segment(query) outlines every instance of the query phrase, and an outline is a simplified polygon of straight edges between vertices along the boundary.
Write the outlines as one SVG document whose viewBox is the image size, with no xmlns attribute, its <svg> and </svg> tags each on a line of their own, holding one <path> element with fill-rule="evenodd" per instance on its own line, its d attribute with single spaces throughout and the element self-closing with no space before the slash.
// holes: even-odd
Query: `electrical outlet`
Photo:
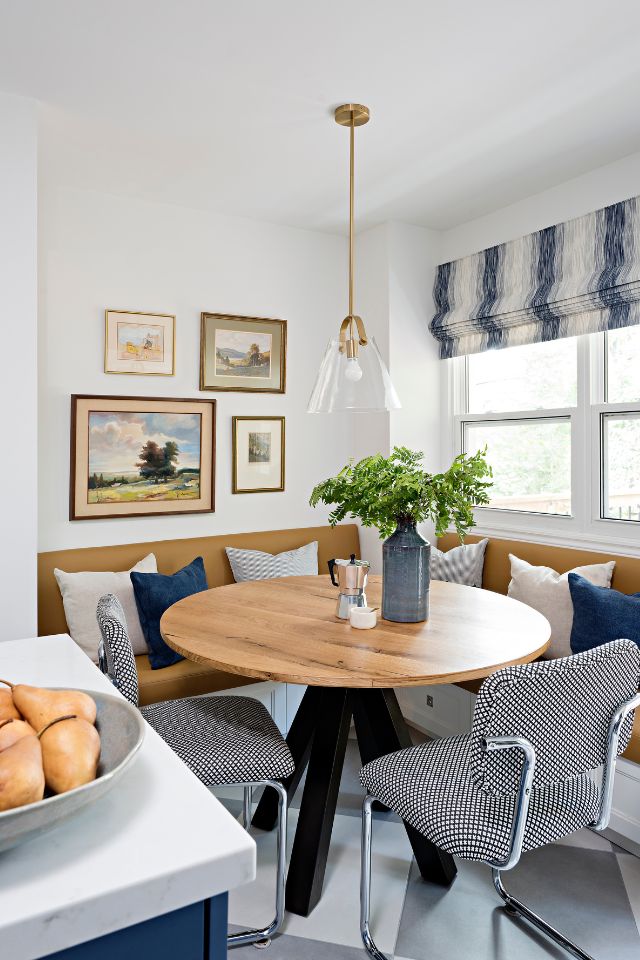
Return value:
<svg viewBox="0 0 640 960">
<path fill-rule="evenodd" d="M 432 708 L 434 707 L 434 700 L 432 695 L 427 695 L 426 698 L 426 703 L 427 707 Z"/>
</svg>

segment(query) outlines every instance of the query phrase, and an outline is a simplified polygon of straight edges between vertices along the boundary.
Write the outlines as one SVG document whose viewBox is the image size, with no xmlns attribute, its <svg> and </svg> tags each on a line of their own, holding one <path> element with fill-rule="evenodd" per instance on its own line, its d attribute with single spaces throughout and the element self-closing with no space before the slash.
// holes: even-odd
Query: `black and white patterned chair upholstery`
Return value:
<svg viewBox="0 0 640 960">
<path fill-rule="evenodd" d="M 206 786 L 269 780 L 281 780 L 293 773 L 294 765 L 288 746 L 266 708 L 254 698 L 235 696 L 185 698 L 144 706 L 141 711 L 145 719 Z"/>
<path fill-rule="evenodd" d="M 114 594 L 108 594 L 99 599 L 96 615 L 102 638 L 100 658 L 104 665 L 104 670 L 121 694 L 134 706 L 138 706 L 139 698 L 138 678 L 134 654 L 129 636 L 125 613 L 119 600 Z"/>
<path fill-rule="evenodd" d="M 606 761 L 609 724 L 620 703 L 634 698 L 640 683 L 640 651 L 635 642 L 620 640 L 572 657 L 502 669 L 484 682 L 476 702 L 472 730 L 470 735 L 446 738 L 391 754 L 369 763 L 361 770 L 361 781 L 367 792 L 388 806 L 440 848 L 466 860 L 501 861 L 508 853 L 523 757 L 516 749 L 489 753 L 483 748 L 485 738 L 517 735 L 529 741 L 536 750 L 536 763 L 522 849 L 529 850 L 560 838 L 597 820 L 601 794 L 590 774 Z M 623 723 L 618 750 L 622 753 L 629 740 L 633 718 L 631 713 Z"/>
<path fill-rule="evenodd" d="M 361 774 L 361 781 L 366 790 L 394 811 L 438 847 L 455 856 L 469 860 L 489 861 L 503 859 L 508 853 L 517 794 L 491 795 L 478 788 L 471 777 L 472 738 L 467 735 L 438 740 L 394 753 L 366 765 Z M 584 827 L 595 819 L 599 805 L 599 792 L 587 775 L 533 791 L 522 850 L 529 850 L 553 841 Z"/>
<path fill-rule="evenodd" d="M 206 786 L 284 779 L 294 771 L 294 764 L 288 746 L 266 708 L 254 698 L 235 696 L 188 697 L 139 707 L 143 717 Z M 98 602 L 97 617 L 104 643 L 106 664 L 113 682 L 123 695 L 138 706 L 138 684 L 134 657 L 121 604 L 114 595 L 106 595 Z"/>
</svg>

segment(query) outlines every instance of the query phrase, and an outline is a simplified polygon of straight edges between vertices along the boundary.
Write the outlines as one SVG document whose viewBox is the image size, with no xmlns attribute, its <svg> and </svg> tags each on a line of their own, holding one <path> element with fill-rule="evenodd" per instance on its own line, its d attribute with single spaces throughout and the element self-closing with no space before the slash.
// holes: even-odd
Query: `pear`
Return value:
<svg viewBox="0 0 640 960">
<path fill-rule="evenodd" d="M 21 719 L 20 713 L 13 703 L 12 694 L 10 690 L 0 690 L 0 723 L 8 719 Z"/>
<path fill-rule="evenodd" d="M 0 723 L 0 751 L 3 751 L 25 736 L 36 736 L 36 731 L 25 721 L 11 718 Z"/>
<path fill-rule="evenodd" d="M 40 730 L 54 719 L 64 715 L 74 715 L 82 718 L 92 725 L 96 720 L 96 704 L 90 696 L 82 692 L 71 690 L 52 690 L 21 684 L 13 684 L 0 679 L 0 683 L 4 683 L 10 686 L 14 705 L 25 720 L 36 730 Z"/>
<path fill-rule="evenodd" d="M 26 735 L 0 753 L 0 811 L 8 810 L 38 801 L 43 799 L 45 783 L 41 745 L 37 737 Z"/>
<path fill-rule="evenodd" d="M 68 715 L 56 718 L 45 726 L 37 735 L 42 749 L 44 773 L 47 787 L 55 793 L 63 793 L 95 780 L 100 753 L 100 738 L 96 729 L 91 723 L 79 716 Z"/>
</svg>

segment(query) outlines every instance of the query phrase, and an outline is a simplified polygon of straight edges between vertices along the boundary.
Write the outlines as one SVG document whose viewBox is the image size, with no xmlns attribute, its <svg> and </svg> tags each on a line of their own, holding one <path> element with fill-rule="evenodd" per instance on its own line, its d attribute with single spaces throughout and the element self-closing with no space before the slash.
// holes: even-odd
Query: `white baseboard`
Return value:
<svg viewBox="0 0 640 960">
<path fill-rule="evenodd" d="M 433 686 L 402 688 L 396 690 L 400 706 L 405 719 L 422 732 L 435 737 L 447 737 L 469 732 L 471 725 L 474 695 L 454 685 Z"/>
<path fill-rule="evenodd" d="M 626 848 L 625 840 L 630 842 L 629 850 L 635 853 L 640 843 L 640 765 L 621 758 L 617 764 L 614 785 L 614 792 L 612 812 L 609 829 L 616 834 L 615 842 Z"/>
</svg>

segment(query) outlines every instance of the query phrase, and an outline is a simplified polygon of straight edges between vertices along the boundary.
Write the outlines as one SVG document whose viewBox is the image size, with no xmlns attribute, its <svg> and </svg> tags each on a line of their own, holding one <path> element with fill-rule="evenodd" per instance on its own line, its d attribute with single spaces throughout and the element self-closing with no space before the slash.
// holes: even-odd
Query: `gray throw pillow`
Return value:
<svg viewBox="0 0 640 960">
<path fill-rule="evenodd" d="M 228 547 L 226 551 L 235 581 L 261 580 L 292 576 L 318 575 L 318 544 L 316 540 L 295 550 L 287 551 L 275 555 L 257 550 L 246 550 Z"/>
<path fill-rule="evenodd" d="M 446 552 L 440 551 L 437 547 L 431 546 L 430 579 L 452 582 L 482 588 L 482 581 L 485 551 L 489 540 L 485 538 L 477 543 L 471 544 L 466 544 L 453 548 Z"/>
</svg>

